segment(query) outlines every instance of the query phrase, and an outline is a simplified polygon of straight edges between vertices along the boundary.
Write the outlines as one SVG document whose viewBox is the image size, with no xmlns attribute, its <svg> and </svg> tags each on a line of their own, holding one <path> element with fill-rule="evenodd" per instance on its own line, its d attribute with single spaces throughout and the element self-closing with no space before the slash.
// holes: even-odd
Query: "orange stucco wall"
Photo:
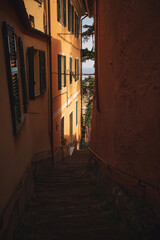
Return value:
<svg viewBox="0 0 160 240">
<path fill-rule="evenodd" d="M 26 73 L 27 84 L 28 86 L 27 67 L 27 55 L 26 57 L 27 47 L 33 46 L 37 49 L 44 50 L 46 54 L 46 76 L 47 90 L 45 94 L 38 97 L 34 100 L 29 100 L 28 105 L 28 111 L 25 115 L 24 121 L 22 126 L 19 132 L 16 136 L 13 136 L 11 115 L 9 97 L 6 70 L 4 50 L 2 35 L 2 32 L 0 32 L 0 53 L 1 70 L 0 72 L 1 76 L 0 99 L 0 171 L 0 212 L 2 211 L 6 204 L 9 198 L 10 198 L 23 174 L 31 160 L 34 154 L 46 150 L 50 150 L 49 129 L 49 117 L 48 119 L 49 111 L 49 77 L 48 60 L 49 62 L 48 54 L 49 52 L 47 40 L 33 33 L 27 32 L 22 25 L 16 13 L 8 1 L 1 2 L 0 15 L 0 26 L 4 20 L 9 24 L 14 27 L 15 33 L 18 36 L 20 36 L 23 42 L 24 53 Z"/>
<path fill-rule="evenodd" d="M 160 36 L 159 27 L 160 17 L 159 13 L 160 9 L 160 2 L 147 0 L 145 1 L 132 0 L 130 1 L 104 0 L 102 1 L 97 1 L 98 5 L 98 11 L 96 14 L 98 17 L 98 24 L 96 25 L 97 43 L 96 49 L 97 53 L 98 74 L 97 74 L 100 111 L 99 113 L 96 108 L 97 94 L 94 101 L 91 140 L 91 148 L 103 159 L 117 168 L 127 172 L 156 186 L 160 186 L 159 172 L 160 168 L 159 160 L 160 156 L 160 94 L 160 82 L 159 78 L 160 70 L 159 66 L 160 58 Z M 130 185 L 129 178 L 125 177 L 124 183 Z M 137 185 L 134 182 L 136 190 Z"/>
<path fill-rule="evenodd" d="M 81 94 L 80 87 L 81 85 L 80 81 L 81 77 L 79 75 L 79 79 L 76 83 L 73 77 L 71 86 L 69 80 L 69 74 L 66 78 L 66 86 L 62 90 L 58 90 L 58 54 L 66 55 L 66 71 L 68 75 L 69 73 L 69 58 L 72 57 L 72 69 L 75 73 L 75 58 L 79 58 L 79 74 L 81 71 L 81 61 L 80 57 L 81 39 L 81 35 L 78 39 L 68 31 L 68 1 L 66 1 L 66 28 L 57 20 L 57 1 L 50 0 L 51 20 L 51 25 L 52 47 L 52 82 L 53 87 L 52 91 L 53 95 L 52 94 L 53 100 L 53 127 L 54 149 L 54 153 L 61 144 L 60 139 L 60 130 L 61 126 L 60 121 L 64 115 L 64 135 L 67 140 L 67 145 L 70 142 L 69 137 L 69 115 L 72 110 L 73 112 L 73 140 L 80 141 L 81 137 Z M 78 124 L 76 127 L 76 101 L 78 101 Z M 79 32 L 81 29 L 81 25 L 80 23 Z"/>
</svg>

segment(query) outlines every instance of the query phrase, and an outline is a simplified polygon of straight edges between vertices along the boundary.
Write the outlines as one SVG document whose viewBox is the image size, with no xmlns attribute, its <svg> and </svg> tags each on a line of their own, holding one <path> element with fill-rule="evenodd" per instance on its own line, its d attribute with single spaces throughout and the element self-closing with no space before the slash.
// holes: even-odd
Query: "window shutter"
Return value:
<svg viewBox="0 0 160 240">
<path fill-rule="evenodd" d="M 24 112 L 26 113 L 27 111 L 28 100 L 27 99 L 27 88 L 26 81 L 25 66 L 24 57 L 23 44 L 21 39 L 19 36 L 18 41 L 19 49 L 20 61 L 20 65 L 21 79 L 22 89 L 23 105 Z"/>
<path fill-rule="evenodd" d="M 70 0 L 68 0 L 68 31 L 70 31 L 70 21 L 71 23 L 70 19 L 71 21 L 70 16 L 70 6 L 71 8 Z"/>
<path fill-rule="evenodd" d="M 58 90 L 61 90 L 61 55 L 58 54 Z"/>
<path fill-rule="evenodd" d="M 77 59 L 77 80 L 79 80 L 79 59 Z"/>
<path fill-rule="evenodd" d="M 77 38 L 79 38 L 79 26 L 80 20 L 79 16 L 77 16 Z"/>
<path fill-rule="evenodd" d="M 77 59 L 75 59 L 75 81 L 77 81 Z"/>
<path fill-rule="evenodd" d="M 72 73 L 71 75 L 72 69 L 72 58 L 70 56 L 70 84 L 72 84 Z"/>
<path fill-rule="evenodd" d="M 57 0 L 57 4 L 58 10 L 57 8 L 58 14 L 58 21 L 61 21 L 61 0 Z"/>
<path fill-rule="evenodd" d="M 64 56 L 64 87 L 66 87 L 66 56 Z"/>
<path fill-rule="evenodd" d="M 63 16 L 64 22 L 64 26 L 66 26 L 66 0 L 63 0 Z"/>
<path fill-rule="evenodd" d="M 19 94 L 18 74 L 17 58 L 16 53 L 16 43 L 14 31 L 14 30 L 15 29 L 5 22 L 4 21 L 2 27 L 4 44 L 5 52 L 6 63 L 7 73 L 7 77 L 8 81 L 9 95 L 10 100 L 11 114 L 12 119 L 13 133 L 14 135 L 17 134 L 22 124 L 21 113 L 20 101 Z"/>
<path fill-rule="evenodd" d="M 76 101 L 76 126 L 78 123 L 78 101 Z"/>
<path fill-rule="evenodd" d="M 45 58 L 45 51 L 39 50 L 39 62 L 40 78 L 40 93 L 43 94 L 46 90 L 46 73 Z"/>
<path fill-rule="evenodd" d="M 75 35 L 77 38 L 77 15 L 75 11 Z"/>
<path fill-rule="evenodd" d="M 29 47 L 27 51 L 28 56 L 28 60 L 29 76 L 29 98 L 30 100 L 34 100 L 35 98 L 35 86 L 34 71 L 34 49 L 33 47 Z"/>
<path fill-rule="evenodd" d="M 72 33 L 74 33 L 74 7 L 72 5 Z"/>
</svg>

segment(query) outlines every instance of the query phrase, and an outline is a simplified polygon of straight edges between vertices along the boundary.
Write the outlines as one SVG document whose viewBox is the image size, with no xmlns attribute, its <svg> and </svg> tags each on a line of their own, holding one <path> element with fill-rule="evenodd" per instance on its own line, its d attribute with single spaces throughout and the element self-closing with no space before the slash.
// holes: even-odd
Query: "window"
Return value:
<svg viewBox="0 0 160 240">
<path fill-rule="evenodd" d="M 72 5 L 72 32 L 74 35 L 74 7 Z"/>
<path fill-rule="evenodd" d="M 29 16 L 29 20 L 31 24 L 31 27 L 34 28 L 35 28 L 35 23 L 34 16 L 30 15 Z"/>
<path fill-rule="evenodd" d="M 58 54 L 58 90 L 60 90 L 63 88 L 61 87 L 66 87 L 66 56 L 65 56 Z"/>
<path fill-rule="evenodd" d="M 66 0 L 57 0 L 57 11 L 58 21 L 61 22 L 65 27 L 66 25 Z"/>
<path fill-rule="evenodd" d="M 72 31 L 70 32 L 74 33 L 74 8 L 72 4 L 71 6 L 70 0 L 68 0 L 68 31 Z"/>
<path fill-rule="evenodd" d="M 61 119 L 61 143 L 63 146 L 64 136 L 64 115 Z"/>
<path fill-rule="evenodd" d="M 27 112 L 28 99 L 27 96 L 27 88 L 26 81 L 25 66 L 24 57 L 23 44 L 21 38 L 19 37 L 18 39 L 19 53 L 20 66 L 21 80 L 22 91 L 23 105 L 24 112 Z"/>
<path fill-rule="evenodd" d="M 76 101 L 76 127 L 78 124 L 78 101 Z"/>
<path fill-rule="evenodd" d="M 70 84 L 72 84 L 72 57 L 70 57 Z"/>
<path fill-rule="evenodd" d="M 75 59 L 75 81 L 79 80 L 79 59 Z"/>
<path fill-rule="evenodd" d="M 3 38 L 4 44 L 5 53 L 6 65 L 8 84 L 9 94 L 11 113 L 13 132 L 14 135 L 18 133 L 22 125 L 23 121 L 23 111 L 21 101 L 21 94 L 23 98 L 23 102 L 24 112 L 28 111 L 27 110 L 27 103 L 26 84 L 25 71 L 24 64 L 23 45 L 21 39 L 19 39 L 19 55 L 17 53 L 17 43 L 14 28 L 5 22 L 3 22 L 2 27 Z M 17 55 L 19 56 L 21 76 L 19 76 L 18 69 L 18 60 Z M 21 83 L 18 81 L 19 77 L 21 77 Z M 20 86 L 22 91 L 21 93 L 20 91 Z"/>
<path fill-rule="evenodd" d="M 78 38 L 79 38 L 79 17 L 76 13 L 75 11 L 75 37 Z"/>
<path fill-rule="evenodd" d="M 29 78 L 29 99 L 33 100 L 37 96 L 44 93 L 46 90 L 46 76 L 45 57 L 45 51 L 34 49 L 33 47 L 29 47 L 27 52 L 28 56 L 28 60 Z"/>
</svg>

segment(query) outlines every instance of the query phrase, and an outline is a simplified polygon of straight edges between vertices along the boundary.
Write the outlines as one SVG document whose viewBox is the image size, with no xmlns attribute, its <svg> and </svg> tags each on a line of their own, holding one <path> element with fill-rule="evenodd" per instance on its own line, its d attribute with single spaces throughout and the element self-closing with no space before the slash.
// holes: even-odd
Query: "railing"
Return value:
<svg viewBox="0 0 160 240">
<path fill-rule="evenodd" d="M 91 153 L 93 154 L 101 161 L 106 165 L 107 165 L 108 169 L 112 169 L 125 175 L 137 181 L 138 181 L 138 185 L 144 187 L 146 186 L 144 185 L 147 185 L 154 189 L 158 190 L 159 191 L 160 191 L 160 187 L 158 187 L 148 182 L 133 175 L 129 174 L 129 173 L 122 170 L 118 168 L 117 168 L 109 163 L 105 161 L 99 156 L 90 148 L 88 148 Z"/>
<path fill-rule="evenodd" d="M 25 183 L 27 176 L 29 176 L 31 170 L 34 163 L 46 158 L 42 158 L 43 155 L 49 157 L 51 154 L 51 150 L 46 150 L 41 152 L 35 153 L 32 157 L 32 159 L 29 165 L 23 175 L 23 176 L 20 181 L 15 190 L 9 199 L 5 207 L 1 213 L 0 216 L 0 239 L 2 235 L 4 230 L 5 230 L 8 225 L 10 218 L 11 215 L 13 211 L 17 204 L 19 195 L 20 195 L 21 190 L 25 184 Z M 12 204 L 12 209 L 9 209 Z M 39 157 L 40 155 L 41 157 L 41 158 Z"/>
</svg>

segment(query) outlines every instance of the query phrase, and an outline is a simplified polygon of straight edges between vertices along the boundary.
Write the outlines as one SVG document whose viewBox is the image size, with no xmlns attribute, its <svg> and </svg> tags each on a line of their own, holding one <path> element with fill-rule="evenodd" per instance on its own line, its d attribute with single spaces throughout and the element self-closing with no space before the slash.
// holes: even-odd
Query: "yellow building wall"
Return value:
<svg viewBox="0 0 160 240">
<path fill-rule="evenodd" d="M 47 0 L 43 0 L 41 4 L 39 3 L 35 0 L 24 0 L 25 5 L 28 16 L 31 15 L 34 17 L 35 27 L 35 29 L 39 30 L 39 31 L 48 33 L 48 28 L 45 32 L 45 27 L 48 23 L 48 2 Z"/>
<path fill-rule="evenodd" d="M 18 134 L 14 136 L 13 134 L 11 114 L 10 104 L 6 70 L 4 46 L 3 42 L 2 31 L 0 33 L 0 48 L 1 76 L 0 99 L 0 172 L 0 213 L 1 213 L 18 184 L 32 159 L 35 154 L 41 152 L 51 150 L 50 143 L 49 132 L 50 128 L 48 115 L 49 115 L 49 67 L 49 52 L 47 40 L 34 34 L 35 33 L 29 35 L 22 26 L 16 12 L 15 12 L 5 0 L 1 5 L 0 12 L 0 23 L 1 27 L 4 20 L 13 27 L 16 35 L 18 38 L 20 36 L 23 42 L 24 55 L 26 74 L 27 87 L 28 89 L 27 66 L 27 47 L 34 46 L 35 49 L 44 50 L 46 55 L 46 82 L 47 90 L 44 94 L 39 96 L 34 100 L 28 100 L 28 109 L 22 126 Z"/>
<path fill-rule="evenodd" d="M 68 30 L 68 0 L 66 0 L 66 28 L 57 20 L 57 1 L 52 0 L 50 1 L 51 15 L 51 25 L 52 47 L 52 75 L 53 89 L 52 88 L 53 95 L 53 130 L 54 152 L 56 153 L 57 149 L 61 144 L 60 138 L 61 128 L 61 119 L 64 115 L 64 136 L 67 140 L 67 144 L 71 143 L 70 142 L 70 136 L 69 127 L 70 129 L 69 120 L 69 115 L 73 110 L 73 141 L 78 141 L 78 148 L 81 137 L 81 76 L 79 76 L 79 80 L 77 82 L 72 76 L 72 84 L 70 84 L 70 77 L 68 74 L 66 77 L 66 87 L 62 88 L 62 90 L 58 90 L 58 54 L 66 55 L 66 73 L 69 74 L 70 72 L 70 57 L 72 57 L 72 70 L 75 74 L 75 58 L 79 59 L 79 75 L 81 72 L 81 34 L 78 40 L 73 33 L 73 36 Z M 78 101 L 78 125 L 76 125 L 76 101 Z M 79 33 L 81 29 L 81 22 L 80 20 Z M 73 4 L 75 10 L 78 14 L 77 10 Z"/>
</svg>

